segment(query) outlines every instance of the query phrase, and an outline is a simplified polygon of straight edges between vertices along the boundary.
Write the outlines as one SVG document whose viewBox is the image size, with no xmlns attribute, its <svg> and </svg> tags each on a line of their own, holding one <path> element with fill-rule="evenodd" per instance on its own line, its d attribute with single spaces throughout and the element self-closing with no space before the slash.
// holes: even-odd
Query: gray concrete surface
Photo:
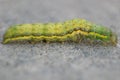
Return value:
<svg viewBox="0 0 120 80">
<path fill-rule="evenodd" d="M 110 47 L 112 46 L 106 47 L 99 46 L 97 47 L 93 46 L 89 46 L 82 44 L 67 43 L 63 44 L 59 43 L 45 44 L 46 43 L 40 44 L 12 44 L 4 45 L 0 43 L 0 80 L 120 80 L 120 48 L 116 47 Z M 84 18 L 90 21 L 95 23 L 104 25 L 109 27 L 113 29 L 118 35 L 120 38 L 120 0 L 0 0 L 0 42 L 2 42 L 3 37 L 2 37 L 6 29 L 11 25 L 16 24 L 29 23 L 50 22 L 54 22 L 63 21 L 74 18 Z"/>
</svg>

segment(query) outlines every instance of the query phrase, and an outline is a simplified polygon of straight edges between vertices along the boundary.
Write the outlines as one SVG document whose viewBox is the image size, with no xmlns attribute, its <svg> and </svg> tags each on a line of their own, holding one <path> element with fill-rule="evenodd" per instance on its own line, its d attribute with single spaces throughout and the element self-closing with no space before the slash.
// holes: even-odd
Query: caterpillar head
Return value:
<svg viewBox="0 0 120 80">
<path fill-rule="evenodd" d="M 113 31 L 110 37 L 110 43 L 115 46 L 117 45 L 117 40 L 118 42 L 117 36 Z"/>
</svg>

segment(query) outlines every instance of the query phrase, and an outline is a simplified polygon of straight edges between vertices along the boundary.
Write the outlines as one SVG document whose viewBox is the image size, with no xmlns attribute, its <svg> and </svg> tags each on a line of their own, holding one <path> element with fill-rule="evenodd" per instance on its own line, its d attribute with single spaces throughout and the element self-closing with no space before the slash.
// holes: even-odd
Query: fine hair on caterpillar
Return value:
<svg viewBox="0 0 120 80">
<path fill-rule="evenodd" d="M 88 21 L 87 21 L 83 19 L 71 19 L 73 20 L 68 20 L 63 22 L 53 23 L 44 23 L 30 24 L 26 24 L 14 25 L 8 28 L 6 32 L 3 37 L 3 43 L 5 44 L 13 42 L 25 41 L 29 41 L 34 43 L 43 41 L 44 42 L 71 42 L 84 43 L 82 42 L 89 44 L 99 44 L 99 43 L 103 45 L 109 45 L 116 46 L 117 44 L 117 35 L 110 29 L 101 25 L 97 25 Z"/>
</svg>

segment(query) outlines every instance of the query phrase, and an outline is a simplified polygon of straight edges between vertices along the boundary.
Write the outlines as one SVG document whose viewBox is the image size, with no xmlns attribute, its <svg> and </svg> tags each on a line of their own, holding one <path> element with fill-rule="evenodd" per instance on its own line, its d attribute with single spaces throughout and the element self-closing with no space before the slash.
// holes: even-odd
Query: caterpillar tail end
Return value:
<svg viewBox="0 0 120 80">
<path fill-rule="evenodd" d="M 2 44 L 6 44 L 10 42 L 9 41 L 4 39 L 2 42 Z"/>
</svg>

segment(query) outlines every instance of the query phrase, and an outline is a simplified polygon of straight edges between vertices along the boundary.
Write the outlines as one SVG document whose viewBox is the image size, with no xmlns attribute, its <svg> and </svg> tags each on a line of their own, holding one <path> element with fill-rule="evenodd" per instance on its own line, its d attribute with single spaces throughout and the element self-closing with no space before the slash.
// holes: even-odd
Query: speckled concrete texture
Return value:
<svg viewBox="0 0 120 80">
<path fill-rule="evenodd" d="M 63 44 L 59 43 L 52 43 L 48 44 L 44 43 L 32 44 L 10 44 L 4 45 L 0 43 L 0 80 L 120 80 L 120 47 L 115 47 L 107 46 L 109 47 L 97 46 L 91 46 L 82 44 L 68 43 Z M 44 22 L 42 23 L 51 22 L 57 22 L 75 18 L 83 18 L 95 23 L 104 25 L 111 28 L 111 29 L 117 33 L 119 39 L 120 35 L 120 0 L 0 0 L 0 41 L 1 43 L 3 39 L 3 35 L 5 31 L 10 25 L 28 23 L 35 23 Z"/>
</svg>

